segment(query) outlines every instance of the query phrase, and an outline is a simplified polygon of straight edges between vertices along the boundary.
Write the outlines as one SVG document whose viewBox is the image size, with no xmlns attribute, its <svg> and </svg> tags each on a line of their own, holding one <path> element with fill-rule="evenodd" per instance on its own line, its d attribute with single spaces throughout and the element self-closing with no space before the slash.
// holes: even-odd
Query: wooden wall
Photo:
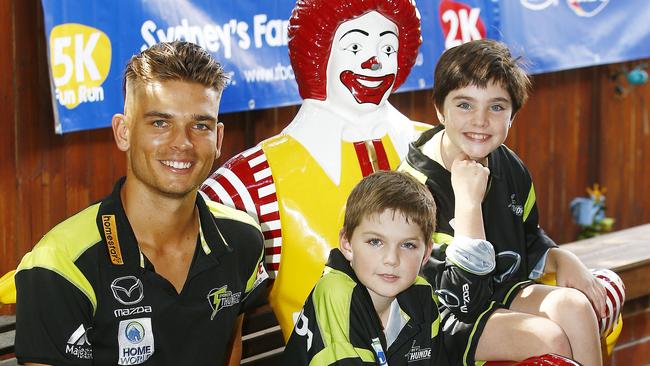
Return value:
<svg viewBox="0 0 650 366">
<path fill-rule="evenodd" d="M 14 268 L 21 257 L 52 226 L 108 193 L 116 179 L 125 173 L 125 158 L 115 147 L 110 129 L 74 133 L 61 136 L 55 135 L 46 59 L 42 11 L 38 0 L 0 1 L 0 117 L 0 266 L 0 274 Z M 602 66 L 534 76 L 534 92 L 529 102 L 518 115 L 507 142 L 527 163 L 534 177 L 541 214 L 541 224 L 560 243 L 574 240 L 577 230 L 571 219 L 568 206 L 573 197 L 585 195 L 585 187 L 597 181 L 607 187 L 608 216 L 615 217 L 617 229 L 650 222 L 650 134 L 648 106 L 650 102 L 650 84 L 628 89 L 626 96 L 616 96 L 610 74 L 618 68 L 633 64 Z M 219 116 L 227 126 L 222 160 L 280 131 L 295 115 L 297 106 Z M 413 119 L 431 123 L 435 120 L 430 90 L 393 95 L 390 102 Z"/>
</svg>

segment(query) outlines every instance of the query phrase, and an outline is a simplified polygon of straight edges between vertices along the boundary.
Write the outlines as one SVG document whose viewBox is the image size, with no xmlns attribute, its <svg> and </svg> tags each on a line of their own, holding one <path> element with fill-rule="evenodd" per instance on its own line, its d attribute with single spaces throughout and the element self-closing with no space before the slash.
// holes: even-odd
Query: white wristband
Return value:
<svg viewBox="0 0 650 366">
<path fill-rule="evenodd" d="M 495 252 L 491 243 L 485 240 L 479 239 L 474 239 L 463 236 L 456 236 L 447 248 L 445 252 L 448 260 L 453 264 L 470 273 L 478 275 L 484 275 L 488 274 L 494 270 L 496 266 Z"/>
</svg>

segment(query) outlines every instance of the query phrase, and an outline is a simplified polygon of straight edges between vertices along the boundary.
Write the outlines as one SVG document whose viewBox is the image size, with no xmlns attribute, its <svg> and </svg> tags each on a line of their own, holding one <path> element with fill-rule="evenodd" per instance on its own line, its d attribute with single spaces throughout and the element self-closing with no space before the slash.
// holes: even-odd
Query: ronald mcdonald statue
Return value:
<svg viewBox="0 0 650 366">
<path fill-rule="evenodd" d="M 289 54 L 301 95 L 304 101 L 293 121 L 279 134 L 232 158 L 205 182 L 202 189 L 210 198 L 246 211 L 259 221 L 265 237 L 267 270 L 276 278 L 270 294 L 270 300 L 286 340 L 309 293 L 321 274 L 330 250 L 338 245 L 338 235 L 342 225 L 344 204 L 350 191 L 361 178 L 377 170 L 396 169 L 418 131 L 428 127 L 410 120 L 387 102 L 387 97 L 405 81 L 416 59 L 421 41 L 419 14 L 412 0 L 298 0 L 291 17 L 289 28 Z"/>
</svg>

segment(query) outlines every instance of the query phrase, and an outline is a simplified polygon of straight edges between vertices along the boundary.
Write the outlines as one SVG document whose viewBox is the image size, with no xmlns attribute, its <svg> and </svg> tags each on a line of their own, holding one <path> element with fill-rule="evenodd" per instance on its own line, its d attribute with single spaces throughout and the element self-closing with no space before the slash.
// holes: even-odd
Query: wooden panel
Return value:
<svg viewBox="0 0 650 366">
<path fill-rule="evenodd" d="M 595 67 L 534 76 L 534 93 L 517 118 L 506 143 L 525 160 L 534 177 L 542 224 L 557 242 L 573 241 L 577 231 L 567 206 L 575 196 L 585 196 L 584 188 L 597 181 L 607 187 L 608 215 L 617 219 L 616 228 L 620 229 L 650 222 L 650 163 L 650 118 L 649 114 L 650 84 L 627 89 L 626 95 L 616 96 L 610 75 L 612 71 L 635 66 L 640 62 Z M 0 205 L 0 273 L 14 268 L 18 260 L 51 227 L 69 215 L 108 194 L 117 178 L 125 174 L 125 156 L 115 146 L 110 128 L 58 136 L 54 134 L 41 4 L 38 0 L 18 1 L 0 1 L 0 44 L 7 45 L 4 57 L 0 58 L 0 106 L 3 115 L 0 139 L 0 185 L 3 195 Z M 219 117 L 227 126 L 220 164 L 235 154 L 281 131 L 295 116 L 298 106 L 225 114 Z M 430 123 L 436 121 L 431 90 L 395 94 L 389 99 L 397 108 L 412 119 Z"/>
<path fill-rule="evenodd" d="M 3 273 L 14 264 L 18 256 L 15 248 L 17 220 L 15 213 L 17 204 L 15 192 L 16 182 L 16 168 L 14 156 L 15 146 L 15 132 L 13 120 L 15 112 L 14 105 L 14 94 L 13 79 L 15 72 L 14 64 L 11 55 L 13 51 L 13 3 L 8 1 L 0 1 L 0 43 L 3 47 L 4 56 L 0 58 L 0 113 L 2 117 L 0 139 L 0 191 L 2 195 L 0 203 L 0 273 Z"/>
<path fill-rule="evenodd" d="M 648 103 L 650 99 L 650 84 L 634 87 L 630 87 L 623 83 L 628 92 L 621 96 L 615 94 L 615 84 L 604 72 L 600 79 L 602 86 L 600 97 L 600 104 L 602 117 L 599 122 L 602 140 L 600 161 L 603 183 L 608 189 L 608 213 L 613 213 L 617 221 L 617 227 L 627 227 L 650 221 L 650 193 L 648 186 L 650 175 L 650 126 L 648 108 Z M 628 64 L 611 66 L 609 70 L 613 72 L 638 63 L 626 63 Z"/>
</svg>

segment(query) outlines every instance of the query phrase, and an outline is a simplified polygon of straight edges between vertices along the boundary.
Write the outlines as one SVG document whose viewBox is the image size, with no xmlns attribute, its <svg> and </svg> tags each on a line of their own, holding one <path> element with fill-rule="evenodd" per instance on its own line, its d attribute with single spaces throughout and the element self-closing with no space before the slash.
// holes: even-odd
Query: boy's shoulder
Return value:
<svg viewBox="0 0 650 366">
<path fill-rule="evenodd" d="M 351 298 L 355 288 L 362 285 L 353 280 L 348 274 L 340 270 L 329 267 L 326 267 L 323 275 L 316 284 L 314 288 L 312 297 L 315 303 L 321 303 L 325 302 L 331 305 L 349 306 Z"/>
<path fill-rule="evenodd" d="M 427 301 L 432 300 L 436 303 L 438 303 L 438 300 L 431 285 L 427 280 L 420 276 L 417 276 L 415 282 L 408 288 L 398 295 L 398 299 L 401 297 L 407 296 L 414 299 L 418 299 L 421 304 L 425 304 Z"/>
<path fill-rule="evenodd" d="M 495 170 L 497 174 L 501 173 L 511 175 L 529 175 L 528 169 L 522 159 L 512 150 L 504 144 L 503 144 L 498 147 L 489 155 L 492 160 L 489 164 L 491 172 Z"/>
</svg>

